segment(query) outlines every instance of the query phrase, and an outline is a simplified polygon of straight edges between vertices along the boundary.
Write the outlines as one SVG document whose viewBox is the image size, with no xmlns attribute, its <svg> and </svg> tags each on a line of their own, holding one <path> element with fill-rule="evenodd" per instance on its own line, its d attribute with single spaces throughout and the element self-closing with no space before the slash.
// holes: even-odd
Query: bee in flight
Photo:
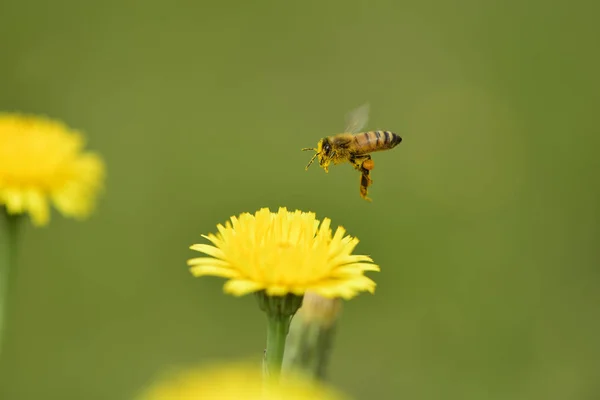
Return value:
<svg viewBox="0 0 600 400">
<path fill-rule="evenodd" d="M 363 199 L 371 201 L 367 196 L 368 188 L 373 182 L 370 177 L 370 172 L 374 167 L 374 162 L 371 157 L 370 153 L 395 148 L 403 139 L 396 133 L 382 130 L 362 132 L 368 121 L 369 115 L 369 104 L 364 104 L 347 114 L 345 132 L 323 138 L 318 143 L 316 148 L 303 148 L 302 151 L 316 151 L 305 169 L 307 170 L 317 157 L 320 165 L 327 174 L 330 163 L 339 164 L 348 161 L 357 170 L 361 173 L 360 180 L 360 194 Z"/>
</svg>

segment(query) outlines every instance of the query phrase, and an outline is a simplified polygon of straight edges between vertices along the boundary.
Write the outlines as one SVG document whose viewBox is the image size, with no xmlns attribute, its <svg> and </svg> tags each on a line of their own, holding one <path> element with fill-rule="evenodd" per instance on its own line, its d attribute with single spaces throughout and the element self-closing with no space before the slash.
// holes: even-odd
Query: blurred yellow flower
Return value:
<svg viewBox="0 0 600 400">
<path fill-rule="evenodd" d="M 307 323 L 313 323 L 328 328 L 332 326 L 336 321 L 341 313 L 342 303 L 339 298 L 325 298 L 312 292 L 307 292 L 303 299 L 302 306 L 299 312 L 303 321 Z"/>
<path fill-rule="evenodd" d="M 0 117 L 0 206 L 5 205 L 9 214 L 29 213 L 35 225 L 46 225 L 49 220 L 49 203 L 51 202 L 63 215 L 76 218 L 83 218 L 93 210 L 97 193 L 102 187 L 105 172 L 103 161 L 96 154 L 82 151 L 84 143 L 80 133 L 67 127 L 61 122 L 42 117 L 27 115 L 2 113 Z"/>
<path fill-rule="evenodd" d="M 226 222 L 225 226 L 218 224 L 218 234 L 201 235 L 213 244 L 196 244 L 190 247 L 211 257 L 191 258 L 188 263 L 194 276 L 212 275 L 229 279 L 224 286 L 225 292 L 238 296 L 262 290 L 269 296 L 282 296 L 287 294 L 302 295 L 309 290 L 325 297 L 351 298 L 362 291 L 374 292 L 375 282 L 364 275 L 364 271 L 379 271 L 379 267 L 373 263 L 369 256 L 351 254 L 359 240 L 345 234 L 345 229 L 339 226 L 333 236 L 330 226 L 330 219 L 326 218 L 321 222 L 315 218 L 315 213 L 298 211 L 290 212 L 281 207 L 277 213 L 273 213 L 266 207 L 253 214 L 245 213 Z"/>
<path fill-rule="evenodd" d="M 193 400 L 197 399 L 208 400 L 224 399 L 247 400 L 337 400 L 348 399 L 343 394 L 322 384 L 302 378 L 300 375 L 285 375 L 278 382 L 271 380 L 264 381 L 260 368 L 252 364 L 237 363 L 220 365 L 209 368 L 200 368 L 188 370 L 159 381 L 145 390 L 137 400 Z"/>
</svg>

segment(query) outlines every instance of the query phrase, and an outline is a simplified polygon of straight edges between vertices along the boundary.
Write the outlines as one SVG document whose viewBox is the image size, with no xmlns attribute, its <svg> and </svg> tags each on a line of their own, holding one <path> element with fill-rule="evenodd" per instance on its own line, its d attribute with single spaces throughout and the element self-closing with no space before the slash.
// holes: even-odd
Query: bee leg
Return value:
<svg viewBox="0 0 600 400">
<path fill-rule="evenodd" d="M 367 196 L 368 192 L 368 187 L 374 183 L 370 177 L 370 171 L 374 168 L 374 164 L 372 160 L 370 155 L 366 155 L 356 156 L 351 156 L 349 160 L 356 170 L 357 170 L 361 173 L 360 180 L 360 197 L 368 201 L 373 201 Z"/>
<path fill-rule="evenodd" d="M 365 162 L 371 158 L 368 154 L 367 156 L 352 156 L 349 160 L 355 169 L 361 172 L 363 171 L 363 165 Z"/>
<path fill-rule="evenodd" d="M 370 171 L 365 169 L 364 171 L 363 169 L 360 179 L 360 194 L 362 198 L 370 202 L 373 199 L 371 199 L 367 196 L 368 192 L 368 188 L 372 183 L 372 181 L 369 175 L 370 175 Z"/>
<path fill-rule="evenodd" d="M 372 179 L 370 179 L 370 173 L 374 168 L 374 162 L 371 157 L 370 155 L 367 155 L 361 165 L 361 172 L 369 176 L 370 185 L 374 184 Z"/>
<path fill-rule="evenodd" d="M 372 160 L 370 155 L 366 155 L 359 158 L 358 157 L 351 160 L 354 165 L 355 169 L 361 172 L 360 181 L 360 194 L 362 198 L 368 201 L 373 201 L 367 196 L 368 192 L 368 187 L 374 183 L 370 177 L 370 171 L 374 168 L 374 164 Z"/>
</svg>

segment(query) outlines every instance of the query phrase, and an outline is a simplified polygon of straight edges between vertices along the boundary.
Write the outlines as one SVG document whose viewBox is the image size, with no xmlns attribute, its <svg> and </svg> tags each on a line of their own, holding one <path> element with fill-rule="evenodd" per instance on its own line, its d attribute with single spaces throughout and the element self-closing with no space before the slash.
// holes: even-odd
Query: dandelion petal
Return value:
<svg viewBox="0 0 600 400">
<path fill-rule="evenodd" d="M 224 287 L 224 291 L 231 294 L 236 296 L 240 296 L 254 292 L 263 289 L 263 286 L 259 283 L 254 281 L 243 279 L 231 279 L 225 283 Z"/>
<path fill-rule="evenodd" d="M 190 249 L 207 254 L 208 255 L 216 258 L 220 258 L 220 259 L 224 258 L 224 254 L 222 250 L 216 247 L 204 244 L 195 244 L 190 247 Z"/>
<path fill-rule="evenodd" d="M 197 265 L 190 268 L 191 273 L 196 277 L 205 276 L 214 276 L 226 278 L 235 278 L 239 277 L 239 272 L 235 270 L 229 268 L 225 268 L 213 265 Z"/>
</svg>

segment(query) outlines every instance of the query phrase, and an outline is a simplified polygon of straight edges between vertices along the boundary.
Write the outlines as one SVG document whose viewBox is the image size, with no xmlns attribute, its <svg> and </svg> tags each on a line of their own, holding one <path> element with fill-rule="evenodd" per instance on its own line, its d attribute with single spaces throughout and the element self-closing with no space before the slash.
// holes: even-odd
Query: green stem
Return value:
<svg viewBox="0 0 600 400">
<path fill-rule="evenodd" d="M 325 380 L 330 357 L 335 337 L 337 321 L 339 317 L 342 304 L 340 298 L 326 298 L 310 292 L 305 294 L 302 306 L 291 324 L 285 351 L 285 355 L 283 363 L 283 371 L 294 370 L 300 371 L 316 380 Z"/>
<path fill-rule="evenodd" d="M 317 348 L 318 348 L 317 353 L 320 357 L 315 360 L 316 365 L 314 366 L 315 376 L 322 380 L 326 380 L 327 369 L 329 362 L 333 345 L 335 334 L 336 327 L 335 325 L 322 331 L 319 336 Z"/>
<path fill-rule="evenodd" d="M 267 341 L 267 345 L 265 357 L 266 369 L 269 376 L 278 376 L 281 370 L 283 359 L 287 335 L 289 330 L 290 320 L 290 316 L 280 315 L 274 315 L 267 313 L 268 322 Z"/>
<path fill-rule="evenodd" d="M 304 315 L 298 315 L 293 324 L 291 324 L 283 365 L 284 370 L 300 370 L 306 375 L 319 380 L 325 380 L 329 361 L 332 348 L 335 337 L 336 323 L 332 322 L 325 325 L 315 321 L 310 322 L 305 319 Z"/>
<path fill-rule="evenodd" d="M 20 219 L 19 215 L 9 215 L 5 209 L 1 207 L 0 212 L 0 356 L 4 347 L 6 327 L 8 318 L 8 308 L 9 294 L 15 274 L 14 270 L 16 263 L 17 237 L 18 224 Z"/>
</svg>

